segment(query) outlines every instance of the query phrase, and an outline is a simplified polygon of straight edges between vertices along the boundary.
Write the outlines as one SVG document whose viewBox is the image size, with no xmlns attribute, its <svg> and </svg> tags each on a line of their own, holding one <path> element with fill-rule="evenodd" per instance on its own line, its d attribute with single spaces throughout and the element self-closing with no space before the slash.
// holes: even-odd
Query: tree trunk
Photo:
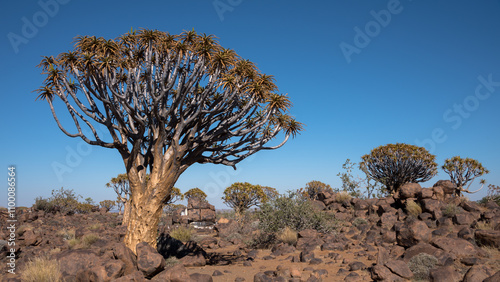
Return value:
<svg viewBox="0 0 500 282">
<path fill-rule="evenodd" d="M 152 200 L 136 199 L 136 197 L 131 197 L 129 204 L 130 206 L 127 225 L 127 232 L 123 242 L 136 254 L 136 245 L 141 242 L 146 242 L 154 248 L 156 249 L 158 232 L 158 224 L 162 210 L 162 206 L 158 200 Z"/>
<path fill-rule="evenodd" d="M 130 212 L 131 206 L 128 200 L 124 204 L 123 216 L 122 221 L 122 225 L 127 225 L 128 223 Z"/>
<path fill-rule="evenodd" d="M 129 173 L 130 196 L 128 203 L 129 207 L 126 211 L 128 210 L 127 231 L 124 241 L 127 246 L 135 253 L 137 244 L 141 242 L 145 242 L 156 249 L 157 244 L 158 228 L 159 221 L 162 213 L 164 200 L 170 195 L 172 189 L 180 174 L 178 167 L 170 167 L 170 170 L 163 174 L 152 172 L 147 182 L 145 177 L 140 177 L 132 172 Z"/>
</svg>

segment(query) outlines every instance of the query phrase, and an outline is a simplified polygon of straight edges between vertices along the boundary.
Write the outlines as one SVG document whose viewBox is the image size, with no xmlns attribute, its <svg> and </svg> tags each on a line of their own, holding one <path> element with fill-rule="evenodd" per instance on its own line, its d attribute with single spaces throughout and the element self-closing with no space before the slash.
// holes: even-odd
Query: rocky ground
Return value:
<svg viewBox="0 0 500 282">
<path fill-rule="evenodd" d="M 233 220 L 221 220 L 213 233 L 200 233 L 194 241 L 183 243 L 163 233 L 159 240 L 159 249 L 155 250 L 146 244 L 137 245 L 137 257 L 121 243 L 125 230 L 118 215 L 101 211 L 88 214 L 64 215 L 27 210 L 20 214 L 16 236 L 17 247 L 16 276 L 2 273 L 2 281 L 20 281 L 19 276 L 30 259 L 42 256 L 59 261 L 65 281 L 308 281 L 417 281 L 421 277 L 428 276 L 423 281 L 500 281 L 500 207 L 492 202 L 482 206 L 477 203 L 451 197 L 449 182 L 443 181 L 430 188 L 422 188 L 417 184 L 408 184 L 402 187 L 396 199 L 392 197 L 380 199 L 339 201 L 334 193 L 320 192 L 314 204 L 317 209 L 334 213 L 340 224 L 339 229 L 331 234 L 321 234 L 312 229 L 299 232 L 297 242 L 293 245 L 278 243 L 267 249 L 250 248 L 244 237 L 231 235 L 242 228 Z M 6 244 L 9 234 L 6 228 L 6 210 L 1 212 L 0 248 L 3 268 L 7 263 L 8 248 Z M 421 206 L 423 210 L 415 217 L 405 208 L 408 201 L 413 201 Z M 423 261 L 420 268 L 410 267 L 418 258 L 434 258 L 433 266 L 426 269 Z M 169 230 L 162 226 L 161 231 Z"/>
</svg>

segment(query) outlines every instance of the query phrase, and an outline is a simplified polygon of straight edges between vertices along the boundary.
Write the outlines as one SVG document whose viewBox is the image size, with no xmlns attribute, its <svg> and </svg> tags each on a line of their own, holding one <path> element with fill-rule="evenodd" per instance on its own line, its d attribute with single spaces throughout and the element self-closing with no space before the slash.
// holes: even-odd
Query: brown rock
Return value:
<svg viewBox="0 0 500 282">
<path fill-rule="evenodd" d="M 465 210 L 469 212 L 481 212 L 482 209 L 481 208 L 479 204 L 475 202 L 468 201 L 464 201 L 460 203 L 460 206 Z"/>
<path fill-rule="evenodd" d="M 215 222 L 216 218 L 216 214 L 214 210 L 210 209 L 200 209 L 200 220 L 202 221 L 211 222 Z"/>
<path fill-rule="evenodd" d="M 428 199 L 432 198 L 432 197 L 434 193 L 434 191 L 432 189 L 428 188 L 422 188 L 420 193 L 419 198 L 424 199 Z"/>
<path fill-rule="evenodd" d="M 377 264 L 371 268 L 371 278 L 376 281 L 405 281 L 404 279 L 392 273 L 390 269 L 382 265 Z"/>
<path fill-rule="evenodd" d="M 206 264 L 206 260 L 204 256 L 201 252 L 197 252 L 199 253 L 190 254 L 183 257 L 180 260 L 184 266 L 189 267 L 198 267 L 205 266 Z"/>
<path fill-rule="evenodd" d="M 60 253 L 56 254 L 55 258 L 59 261 L 61 269 L 63 276 L 75 276 L 79 270 L 89 269 L 95 265 L 99 265 L 102 263 L 101 260 L 93 251 L 84 249 L 79 249 L 77 250 L 67 250 Z"/>
<path fill-rule="evenodd" d="M 422 187 L 417 183 L 406 183 L 399 188 L 399 195 L 400 199 L 416 198 L 417 196 L 421 194 Z"/>
<path fill-rule="evenodd" d="M 395 215 L 387 213 L 384 213 L 380 218 L 379 224 L 382 228 L 387 229 L 391 229 L 398 220 L 398 217 Z"/>
<path fill-rule="evenodd" d="M 213 277 L 208 274 L 206 274 L 194 273 L 190 275 L 190 277 L 192 281 L 201 282 L 213 282 Z"/>
<path fill-rule="evenodd" d="M 386 261 L 385 266 L 388 268 L 394 273 L 401 277 L 408 279 L 412 278 L 413 277 L 413 273 L 405 262 L 400 260 L 391 260 L 387 262 Z"/>
<path fill-rule="evenodd" d="M 165 268 L 165 260 L 162 255 L 159 254 L 155 249 L 145 242 L 140 242 L 142 243 L 137 244 L 136 248 L 137 258 L 137 266 L 139 270 L 141 270 L 146 278 L 149 278 L 154 276 L 160 272 Z"/>
<path fill-rule="evenodd" d="M 427 243 L 422 242 L 418 244 L 411 247 L 406 250 L 403 257 L 404 261 L 408 262 L 412 257 L 421 253 L 424 253 L 438 257 L 443 251 Z"/>
<path fill-rule="evenodd" d="M 421 221 L 414 221 L 404 226 L 400 229 L 396 231 L 396 238 L 399 245 L 405 247 L 410 247 L 415 245 L 421 242 L 429 242 L 432 236 L 431 231 L 425 223 Z"/>
<path fill-rule="evenodd" d="M 473 265 L 467 272 L 464 277 L 463 282 L 469 282 L 482 281 L 489 277 L 493 275 L 493 273 L 490 268 L 484 265 Z"/>
<path fill-rule="evenodd" d="M 461 281 L 461 275 L 451 266 L 442 266 L 444 267 L 434 268 L 436 269 L 431 269 L 430 272 L 431 281 L 438 282 L 457 282 Z"/>
<path fill-rule="evenodd" d="M 37 246 L 42 242 L 42 238 L 41 236 L 37 231 L 36 233 L 32 230 L 26 230 L 23 235 L 24 240 L 23 242 L 25 246 Z"/>
<path fill-rule="evenodd" d="M 298 238 L 316 238 L 318 236 L 318 232 L 316 230 L 312 229 L 307 229 L 300 231 L 298 234 Z"/>
<path fill-rule="evenodd" d="M 441 210 L 442 202 L 432 199 L 424 199 L 421 201 L 423 213 L 424 212 L 428 212 L 432 214 L 435 219 L 439 218 L 443 215 L 442 214 Z"/>
<path fill-rule="evenodd" d="M 463 213 L 459 213 L 453 216 L 453 222 L 457 225 L 464 225 L 471 226 L 475 219 L 474 220 L 474 216 L 467 212 L 461 212 Z"/>
<path fill-rule="evenodd" d="M 124 275 L 132 274 L 133 273 L 137 271 L 137 259 L 134 253 L 127 247 L 126 247 L 124 243 L 116 243 L 116 244 L 112 246 L 113 253 L 114 257 L 120 260 L 124 263 Z"/>
<path fill-rule="evenodd" d="M 113 282 L 139 282 L 150 281 L 145 279 L 141 271 L 137 270 L 134 272 L 129 274 L 113 280 Z"/>
<path fill-rule="evenodd" d="M 431 198 L 439 201 L 443 201 L 445 196 L 443 189 L 441 186 L 436 186 L 432 188 L 433 194 Z"/>
<path fill-rule="evenodd" d="M 167 268 L 152 278 L 151 281 L 160 282 L 160 281 L 181 282 L 188 282 L 190 281 L 195 282 L 190 277 L 185 267 L 181 264 L 177 264 L 175 265 Z"/>
<path fill-rule="evenodd" d="M 455 238 L 440 237 L 432 240 L 432 244 L 437 247 L 453 255 L 462 257 L 469 256 L 477 254 L 476 248 L 469 242 L 463 239 Z"/>
<path fill-rule="evenodd" d="M 125 267 L 125 263 L 120 260 L 109 260 L 104 263 L 104 265 L 95 266 L 90 270 L 95 273 L 98 278 L 102 281 L 110 281 L 118 278 L 123 276 L 124 274 Z"/>
<path fill-rule="evenodd" d="M 495 274 L 489 277 L 482 281 L 485 282 L 496 282 L 500 281 L 500 271 L 497 271 Z"/>
<path fill-rule="evenodd" d="M 500 230 L 476 230 L 475 233 L 475 238 L 477 242 L 479 245 L 497 247 L 495 248 L 500 248 Z"/>
<path fill-rule="evenodd" d="M 451 195 L 452 195 L 455 193 L 457 186 L 454 184 L 449 180 L 440 180 L 436 182 L 433 187 L 435 187 L 440 186 L 442 189 L 445 195 L 445 197 Z"/>
</svg>

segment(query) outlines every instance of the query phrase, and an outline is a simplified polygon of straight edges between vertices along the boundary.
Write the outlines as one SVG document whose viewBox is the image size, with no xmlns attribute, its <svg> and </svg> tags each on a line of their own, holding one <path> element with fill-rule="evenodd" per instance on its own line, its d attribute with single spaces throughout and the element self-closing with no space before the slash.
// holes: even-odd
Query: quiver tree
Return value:
<svg viewBox="0 0 500 282">
<path fill-rule="evenodd" d="M 386 187 L 387 191 L 392 194 L 398 191 L 399 187 L 406 183 L 415 183 L 429 181 L 437 172 L 437 165 L 435 162 L 435 156 L 429 153 L 425 148 L 401 143 L 397 143 L 378 147 L 372 150 L 370 154 L 364 155 L 360 164 L 360 169 L 365 172 L 367 176 L 379 182 Z"/>
<path fill-rule="evenodd" d="M 461 196 L 462 192 L 471 193 L 475 193 L 482 189 L 486 181 L 482 180 L 481 181 L 482 186 L 478 190 L 474 191 L 470 191 L 469 189 L 474 179 L 490 172 L 487 169 L 483 167 L 481 163 L 474 159 L 468 158 L 463 159 L 459 156 L 455 156 L 450 159 L 446 159 L 444 164 L 442 168 L 450 177 L 452 182 L 456 185 L 457 189 L 455 191 L 455 196 Z M 468 186 L 465 188 L 466 184 Z"/>
<path fill-rule="evenodd" d="M 308 182 L 304 188 L 299 188 L 299 193 L 303 194 L 303 196 L 305 196 L 313 200 L 318 200 L 318 193 L 323 192 L 328 192 L 332 193 L 334 192 L 330 185 L 322 182 L 320 181 L 315 180 Z"/>
<path fill-rule="evenodd" d="M 261 150 L 279 148 L 302 129 L 302 125 L 288 114 L 292 105 L 287 95 L 278 93 L 273 76 L 261 73 L 252 62 L 242 59 L 232 50 L 221 47 L 213 35 L 198 34 L 193 30 L 174 35 L 154 30 L 132 31 L 113 40 L 89 36 L 80 36 L 75 39 L 74 50 L 52 57 L 44 57 L 39 65 L 46 77 L 42 86 L 38 90 L 38 98 L 47 101 L 57 125 L 68 136 L 81 138 L 88 144 L 117 149 L 123 159 L 130 185 L 130 211 L 124 243 L 134 251 L 137 243 L 144 241 L 156 247 L 157 228 L 163 205 L 180 175 L 194 163 L 224 164 L 233 167 L 247 157 Z M 65 128 L 56 114 L 57 105 L 66 108 L 69 118 L 75 125 L 73 129 Z M 268 143 L 279 136 L 283 138 L 281 142 Z M 147 172 L 151 178 L 146 182 Z"/>
<path fill-rule="evenodd" d="M 120 174 L 116 177 L 113 177 L 105 186 L 113 189 L 117 195 L 117 204 L 119 201 L 124 208 L 122 221 L 124 225 L 127 223 L 130 212 L 129 197 L 130 199 L 130 188 L 127 174 Z"/>
<path fill-rule="evenodd" d="M 263 187 L 259 185 L 253 185 L 247 182 L 243 183 L 237 182 L 226 188 L 224 192 L 224 196 L 222 198 L 225 204 L 234 209 L 238 217 L 241 217 L 246 210 L 253 206 L 258 206 L 263 203 L 267 202 L 271 197 L 276 197 L 277 192 L 274 188 L 268 187 Z"/>
<path fill-rule="evenodd" d="M 192 188 L 183 194 L 183 198 L 186 198 L 187 200 L 192 199 L 196 199 L 202 201 L 206 201 L 207 196 L 205 192 L 198 188 Z"/>
</svg>

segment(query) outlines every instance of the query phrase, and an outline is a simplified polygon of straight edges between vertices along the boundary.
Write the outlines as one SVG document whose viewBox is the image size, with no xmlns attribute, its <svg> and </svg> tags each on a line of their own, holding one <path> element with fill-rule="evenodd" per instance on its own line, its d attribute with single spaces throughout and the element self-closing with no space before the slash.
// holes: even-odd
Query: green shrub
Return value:
<svg viewBox="0 0 500 282">
<path fill-rule="evenodd" d="M 41 197 L 37 197 L 35 200 L 35 203 L 33 207 L 36 210 L 42 210 L 48 213 L 54 211 L 54 206 L 52 202 L 47 199 L 45 199 Z"/>
<path fill-rule="evenodd" d="M 326 233 L 334 230 L 337 226 L 337 222 L 334 218 L 333 214 L 322 211 L 316 211 L 308 200 L 302 193 L 288 192 L 288 194 L 282 195 L 262 205 L 259 213 L 258 211 L 259 227 L 264 233 L 275 234 L 287 227 L 288 227 L 299 232 L 302 230 L 311 228 Z"/>
<path fill-rule="evenodd" d="M 27 263 L 22 272 L 22 281 L 33 282 L 59 282 L 62 278 L 62 274 L 60 268 L 59 262 L 56 260 L 52 260 L 46 257 L 37 257 L 32 259 Z"/>
<path fill-rule="evenodd" d="M 193 233 L 193 229 L 188 227 L 180 226 L 179 227 L 171 231 L 170 232 L 170 236 L 173 238 L 178 240 L 182 242 L 186 242 L 191 241 Z"/>
<path fill-rule="evenodd" d="M 460 208 L 455 204 L 453 203 L 449 203 L 443 207 L 442 211 L 443 215 L 450 218 L 454 216 L 460 212 Z"/>
<path fill-rule="evenodd" d="M 413 280 L 420 280 L 429 281 L 429 273 L 430 269 L 434 268 L 438 262 L 437 258 L 429 254 L 425 253 L 421 253 L 416 255 L 409 260 L 408 266 L 414 275 Z"/>
<path fill-rule="evenodd" d="M 56 211 L 59 211 L 64 214 L 73 214 L 78 212 L 78 208 L 79 204 L 78 200 L 81 196 L 75 194 L 73 190 L 66 190 L 62 188 L 58 190 L 52 190 L 52 197 L 49 199 L 54 206 Z"/>
<path fill-rule="evenodd" d="M 422 213 L 422 209 L 420 205 L 412 200 L 408 200 L 406 204 L 406 210 L 409 216 L 417 217 Z"/>
</svg>

